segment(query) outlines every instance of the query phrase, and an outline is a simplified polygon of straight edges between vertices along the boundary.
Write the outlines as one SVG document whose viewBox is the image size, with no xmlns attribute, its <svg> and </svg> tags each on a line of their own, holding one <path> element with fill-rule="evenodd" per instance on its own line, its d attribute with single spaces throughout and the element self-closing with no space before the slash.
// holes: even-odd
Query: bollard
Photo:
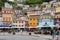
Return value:
<svg viewBox="0 0 60 40">
<path fill-rule="evenodd" d="M 15 35 L 15 32 L 13 32 L 13 35 Z"/>
<path fill-rule="evenodd" d="M 31 32 L 28 34 L 31 35 Z"/>
</svg>

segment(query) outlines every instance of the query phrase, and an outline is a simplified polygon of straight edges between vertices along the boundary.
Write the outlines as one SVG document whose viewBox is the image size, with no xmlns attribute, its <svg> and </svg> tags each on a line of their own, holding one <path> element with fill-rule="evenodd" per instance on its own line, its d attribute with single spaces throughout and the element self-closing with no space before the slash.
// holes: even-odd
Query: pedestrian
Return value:
<svg viewBox="0 0 60 40">
<path fill-rule="evenodd" d="M 21 29 L 21 34 L 22 36 L 22 32 L 23 32 Z"/>
<path fill-rule="evenodd" d="M 53 30 L 51 30 L 51 35 L 53 35 Z"/>
<path fill-rule="evenodd" d="M 57 30 L 57 40 L 59 40 L 59 30 Z"/>
<path fill-rule="evenodd" d="M 29 35 L 31 35 L 31 29 L 29 32 Z"/>
<path fill-rule="evenodd" d="M 53 30 L 53 40 L 56 40 L 56 32 L 57 31 Z"/>
<path fill-rule="evenodd" d="M 13 30 L 13 35 L 15 35 L 15 30 Z"/>
</svg>

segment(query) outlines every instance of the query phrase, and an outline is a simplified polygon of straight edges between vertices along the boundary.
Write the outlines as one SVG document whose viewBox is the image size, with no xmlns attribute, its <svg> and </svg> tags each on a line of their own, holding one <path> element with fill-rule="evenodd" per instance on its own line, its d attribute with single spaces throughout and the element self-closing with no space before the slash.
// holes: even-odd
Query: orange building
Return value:
<svg viewBox="0 0 60 40">
<path fill-rule="evenodd" d="M 2 19 L 3 25 L 9 25 L 13 20 L 13 18 L 14 10 L 5 8 L 2 8 Z"/>
<path fill-rule="evenodd" d="M 29 29 L 30 28 L 36 28 L 38 24 L 38 15 L 30 15 L 28 18 Z"/>
</svg>

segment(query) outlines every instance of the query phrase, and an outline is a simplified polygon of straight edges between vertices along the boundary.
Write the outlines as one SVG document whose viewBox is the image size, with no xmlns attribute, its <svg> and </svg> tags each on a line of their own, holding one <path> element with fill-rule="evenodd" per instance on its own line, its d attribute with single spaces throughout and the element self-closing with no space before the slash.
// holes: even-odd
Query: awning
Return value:
<svg viewBox="0 0 60 40">
<path fill-rule="evenodd" d="M 49 25 L 45 26 L 44 25 L 41 25 L 37 26 L 37 28 L 42 27 L 54 27 L 54 25 L 50 26 L 52 25 L 47 26 Z"/>
<path fill-rule="evenodd" d="M 0 25 L 0 28 L 10 28 L 10 26 L 8 26 Z"/>
<path fill-rule="evenodd" d="M 11 27 L 9 28 L 24 28 L 26 27 L 22 27 L 13 26 Z"/>
<path fill-rule="evenodd" d="M 0 27 L 1 28 L 11 28 L 9 27 Z"/>
</svg>

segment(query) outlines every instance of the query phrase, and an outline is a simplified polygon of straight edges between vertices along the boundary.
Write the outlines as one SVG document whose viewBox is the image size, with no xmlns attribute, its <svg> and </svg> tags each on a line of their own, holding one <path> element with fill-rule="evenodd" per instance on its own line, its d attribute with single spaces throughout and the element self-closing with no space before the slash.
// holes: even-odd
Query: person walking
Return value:
<svg viewBox="0 0 60 40">
<path fill-rule="evenodd" d="M 57 30 L 57 40 L 59 40 L 59 30 Z"/>
<path fill-rule="evenodd" d="M 31 35 L 31 29 L 29 32 L 29 35 Z"/>
<path fill-rule="evenodd" d="M 53 40 L 56 40 L 56 32 L 57 31 L 53 30 Z"/>
<path fill-rule="evenodd" d="M 23 32 L 21 29 L 21 36 Z"/>
</svg>

